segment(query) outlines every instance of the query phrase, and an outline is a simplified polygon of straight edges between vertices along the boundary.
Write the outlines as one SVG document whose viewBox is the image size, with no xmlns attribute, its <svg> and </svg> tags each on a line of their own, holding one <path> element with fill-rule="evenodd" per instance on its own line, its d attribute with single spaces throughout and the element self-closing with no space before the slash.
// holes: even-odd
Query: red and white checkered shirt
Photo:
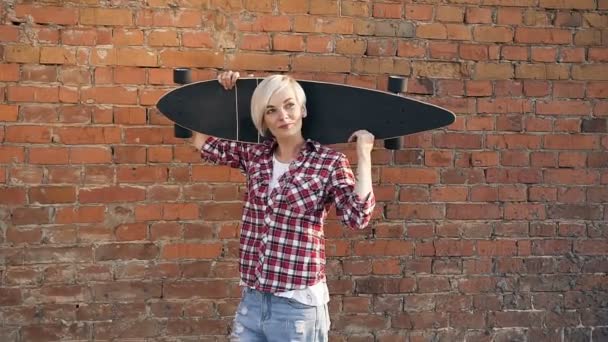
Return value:
<svg viewBox="0 0 608 342">
<path fill-rule="evenodd" d="M 240 268 L 241 279 L 247 286 L 272 293 L 307 288 L 325 279 L 325 244 L 323 224 L 331 205 L 336 204 L 336 213 L 343 223 L 352 228 L 365 228 L 369 222 L 375 205 L 375 198 L 372 192 L 363 200 L 354 192 L 355 178 L 345 155 L 307 139 L 305 146 L 295 161 L 291 163 L 289 169 L 279 180 L 279 185 L 268 194 L 268 188 L 272 175 L 272 155 L 277 144 L 275 140 L 268 140 L 261 144 L 242 143 L 210 137 L 202 147 L 201 154 L 204 160 L 241 169 L 247 177 L 247 186 L 240 238 Z"/>
</svg>

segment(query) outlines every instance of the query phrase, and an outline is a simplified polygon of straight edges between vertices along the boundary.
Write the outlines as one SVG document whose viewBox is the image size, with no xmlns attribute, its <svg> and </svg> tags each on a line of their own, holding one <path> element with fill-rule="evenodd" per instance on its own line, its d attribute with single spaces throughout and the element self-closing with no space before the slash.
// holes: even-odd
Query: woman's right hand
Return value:
<svg viewBox="0 0 608 342">
<path fill-rule="evenodd" d="M 223 87 L 227 90 L 232 89 L 236 83 L 237 79 L 241 76 L 238 72 L 228 71 L 224 71 L 218 75 L 218 80 Z"/>
</svg>

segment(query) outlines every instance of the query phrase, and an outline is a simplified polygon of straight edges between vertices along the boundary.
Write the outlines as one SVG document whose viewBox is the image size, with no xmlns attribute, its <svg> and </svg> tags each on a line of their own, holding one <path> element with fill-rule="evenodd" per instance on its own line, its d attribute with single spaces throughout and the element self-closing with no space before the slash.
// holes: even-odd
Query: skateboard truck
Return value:
<svg viewBox="0 0 608 342">
<path fill-rule="evenodd" d="M 397 94 L 404 93 L 407 89 L 407 79 L 403 77 L 399 76 L 389 76 L 388 83 L 388 91 Z M 384 148 L 392 150 L 400 150 L 402 147 L 402 141 L 401 137 L 396 138 L 386 139 L 384 142 Z"/>
<path fill-rule="evenodd" d="M 175 83 L 182 85 L 188 84 L 192 82 L 192 74 L 190 69 L 182 68 L 178 68 L 173 70 L 173 79 Z M 174 123 L 174 136 L 178 138 L 188 138 L 192 137 L 192 131 L 189 130 Z"/>
</svg>

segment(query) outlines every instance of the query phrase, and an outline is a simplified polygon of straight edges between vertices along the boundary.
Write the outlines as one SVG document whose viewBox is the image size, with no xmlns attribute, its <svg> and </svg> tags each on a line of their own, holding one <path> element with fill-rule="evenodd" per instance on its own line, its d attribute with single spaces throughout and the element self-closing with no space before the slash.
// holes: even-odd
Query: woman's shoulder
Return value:
<svg viewBox="0 0 608 342">
<path fill-rule="evenodd" d="M 331 162 L 332 165 L 337 165 L 341 160 L 347 159 L 346 154 L 332 147 L 323 145 L 317 142 L 313 142 L 316 150 L 316 153 L 323 159 Z"/>
</svg>

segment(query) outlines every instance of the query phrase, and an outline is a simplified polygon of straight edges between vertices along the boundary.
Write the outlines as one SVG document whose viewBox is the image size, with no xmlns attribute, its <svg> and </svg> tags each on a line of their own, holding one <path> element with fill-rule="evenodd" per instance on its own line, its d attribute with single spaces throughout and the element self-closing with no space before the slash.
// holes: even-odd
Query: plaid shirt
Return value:
<svg viewBox="0 0 608 342">
<path fill-rule="evenodd" d="M 354 193 L 355 177 L 344 154 L 334 151 L 311 140 L 307 141 L 296 161 L 292 162 L 288 170 L 279 180 L 279 186 L 268 193 L 268 188 L 272 174 L 272 158 L 274 149 L 277 145 L 276 140 L 268 140 L 261 144 L 247 144 L 209 137 L 200 151 L 204 160 L 240 169 L 247 175 L 247 186 L 240 238 L 240 266 L 241 279 L 247 286 L 272 293 L 307 288 L 325 279 L 325 244 L 323 224 L 332 203 L 336 205 L 336 212 L 343 223 L 354 229 L 367 227 L 376 202 L 372 191 L 364 200 Z"/>
</svg>

